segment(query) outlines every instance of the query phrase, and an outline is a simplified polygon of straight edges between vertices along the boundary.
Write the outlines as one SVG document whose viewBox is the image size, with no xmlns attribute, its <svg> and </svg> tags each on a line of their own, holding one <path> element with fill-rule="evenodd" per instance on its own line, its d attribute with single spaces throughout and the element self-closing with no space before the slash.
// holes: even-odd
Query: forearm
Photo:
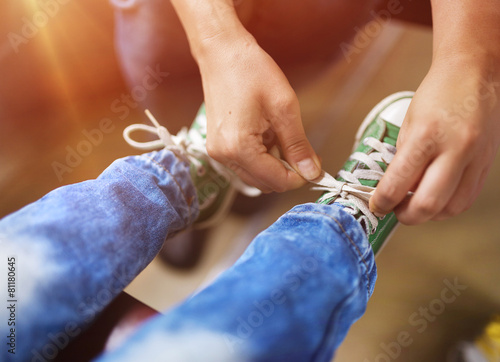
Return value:
<svg viewBox="0 0 500 362">
<path fill-rule="evenodd" d="M 207 118 L 207 151 L 210 156 L 233 170 L 244 182 L 265 192 L 290 190 L 301 186 L 308 180 L 316 179 L 321 171 L 319 160 L 307 139 L 302 124 L 299 102 L 295 93 L 283 72 L 272 58 L 258 44 L 255 38 L 248 32 L 240 21 L 231 0 L 171 0 L 187 34 L 192 54 L 198 65 L 202 81 Z M 271 142 L 279 144 L 285 159 L 297 171 L 292 171 L 286 168 L 274 157 L 267 152 Z M 245 13 L 239 8 L 239 14 Z"/>
<path fill-rule="evenodd" d="M 170 0 L 177 13 L 186 32 L 193 56 L 199 64 L 208 49 L 215 43 L 222 44 L 226 44 L 230 43 L 232 39 L 236 39 L 245 36 L 251 37 L 239 20 L 232 0 Z M 218 43 L 218 39 L 224 40 Z"/>
<path fill-rule="evenodd" d="M 478 62 L 487 62 L 492 66 L 497 66 L 500 59 L 500 0 L 484 0 L 480 2 L 472 0 L 431 0 L 433 12 L 434 34 L 434 59 L 449 59 L 450 57 L 471 58 Z"/>
</svg>

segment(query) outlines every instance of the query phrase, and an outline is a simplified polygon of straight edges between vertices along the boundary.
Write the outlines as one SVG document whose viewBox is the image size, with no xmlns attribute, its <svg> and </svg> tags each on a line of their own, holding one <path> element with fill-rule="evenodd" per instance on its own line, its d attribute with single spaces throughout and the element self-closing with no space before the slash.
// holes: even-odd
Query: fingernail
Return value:
<svg viewBox="0 0 500 362">
<path fill-rule="evenodd" d="M 321 170 L 313 160 L 312 158 L 308 158 L 298 162 L 297 167 L 300 173 L 304 178 L 308 180 L 312 180 L 316 178 L 320 175 L 321 171 Z"/>
</svg>

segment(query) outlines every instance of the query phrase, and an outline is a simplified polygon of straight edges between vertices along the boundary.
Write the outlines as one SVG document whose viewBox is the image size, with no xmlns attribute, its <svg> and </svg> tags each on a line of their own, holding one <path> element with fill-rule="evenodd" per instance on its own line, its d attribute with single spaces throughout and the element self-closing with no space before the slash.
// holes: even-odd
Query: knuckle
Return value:
<svg viewBox="0 0 500 362">
<path fill-rule="evenodd" d="M 273 190 L 276 192 L 281 193 L 288 191 L 288 187 L 286 185 L 282 184 L 277 184 L 273 186 Z"/>
<path fill-rule="evenodd" d="M 465 133 L 464 131 L 462 134 L 460 138 L 460 140 L 461 148 L 465 150 L 469 150 L 476 145 L 480 135 L 479 134 L 473 127 L 468 127 L 468 128 Z"/>
<path fill-rule="evenodd" d="M 413 168 L 413 169 L 419 167 L 431 157 L 437 153 L 438 147 L 438 143 L 433 139 L 432 134 L 426 131 L 423 131 L 411 136 L 412 145 L 406 155 L 406 167 Z"/>
<path fill-rule="evenodd" d="M 225 166 L 240 176 L 241 176 L 242 167 L 237 163 L 234 161 L 230 160 L 225 162 Z"/>
<path fill-rule="evenodd" d="M 452 217 L 456 216 L 468 209 L 468 205 L 466 200 L 465 202 L 463 198 L 458 198 L 454 200 L 448 205 L 445 207 L 444 212 L 447 216 Z"/>
<path fill-rule="evenodd" d="M 463 201 L 460 205 L 460 207 L 456 215 L 460 214 L 470 209 L 474 203 L 475 199 L 471 197 L 470 197 L 465 201 Z"/>
<path fill-rule="evenodd" d="M 433 133 L 433 129 L 437 126 L 435 121 L 430 121 L 427 126 L 428 127 L 423 127 L 417 131 L 415 136 L 420 140 L 425 140 L 431 138 L 432 138 Z"/>
<path fill-rule="evenodd" d="M 398 214 L 397 212 L 396 216 L 397 214 L 398 221 L 404 225 L 410 226 L 417 225 L 421 223 L 420 219 L 411 215 L 406 214 Z"/>
<path fill-rule="evenodd" d="M 273 113 L 271 117 L 273 129 L 278 132 L 290 126 L 299 121 L 300 109 L 298 102 L 295 95 L 291 92 L 275 99 L 272 104 Z"/>
<path fill-rule="evenodd" d="M 436 133 L 436 129 L 441 129 L 441 119 L 434 117 L 431 113 L 420 118 L 426 119 L 425 125 L 422 127 L 413 127 L 412 137 L 416 137 L 420 140 L 433 139 Z"/>
<path fill-rule="evenodd" d="M 231 157 L 240 163 L 244 164 L 251 163 L 255 162 L 262 154 L 267 153 L 267 147 L 261 143 L 257 142 L 252 142 L 248 140 L 242 140 L 232 144 L 229 148 L 231 153 Z"/>
<path fill-rule="evenodd" d="M 289 155 L 297 155 L 304 154 L 309 151 L 308 150 L 308 145 L 307 140 L 297 135 L 289 138 L 286 145 L 285 146 L 285 152 Z"/>
<path fill-rule="evenodd" d="M 229 160 L 235 159 L 238 152 L 238 148 L 231 142 L 227 142 L 223 144 L 220 142 L 211 142 L 207 139 L 206 147 L 208 155 L 217 161 L 222 162 Z"/>
<path fill-rule="evenodd" d="M 273 105 L 278 113 L 280 113 L 284 112 L 285 114 L 289 112 L 293 112 L 296 108 L 298 105 L 298 101 L 295 94 L 294 94 L 293 90 L 291 90 L 287 92 L 284 92 L 273 100 Z"/>
<path fill-rule="evenodd" d="M 436 141 L 435 130 L 437 127 L 429 127 L 425 128 L 419 132 L 417 134 L 415 138 L 416 142 L 415 144 L 418 146 L 415 152 L 425 157 L 428 157 L 436 153 L 438 146 L 438 142 Z"/>
<path fill-rule="evenodd" d="M 214 143 L 210 141 L 207 139 L 206 147 L 208 155 L 214 159 L 218 161 L 220 161 L 223 157 L 223 155 L 220 148 L 219 148 L 217 143 Z"/>
<path fill-rule="evenodd" d="M 448 219 L 457 215 L 461 212 L 457 207 L 453 206 L 447 206 L 439 215 L 441 216 L 441 220 L 443 220 Z"/>
<path fill-rule="evenodd" d="M 435 197 L 427 196 L 429 197 L 422 198 L 415 200 L 414 209 L 418 215 L 421 215 L 425 217 L 431 216 L 437 212 L 439 207 L 439 200 Z"/>
</svg>

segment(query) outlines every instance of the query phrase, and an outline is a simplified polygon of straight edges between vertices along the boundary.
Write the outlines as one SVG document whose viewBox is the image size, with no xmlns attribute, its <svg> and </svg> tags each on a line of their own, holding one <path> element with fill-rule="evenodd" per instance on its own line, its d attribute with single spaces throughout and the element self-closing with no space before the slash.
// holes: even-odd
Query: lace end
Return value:
<svg viewBox="0 0 500 362">
<path fill-rule="evenodd" d="M 146 109 L 144 112 L 153 125 L 157 128 L 160 128 L 161 126 L 157 120 L 149 110 L 150 109 Z"/>
</svg>

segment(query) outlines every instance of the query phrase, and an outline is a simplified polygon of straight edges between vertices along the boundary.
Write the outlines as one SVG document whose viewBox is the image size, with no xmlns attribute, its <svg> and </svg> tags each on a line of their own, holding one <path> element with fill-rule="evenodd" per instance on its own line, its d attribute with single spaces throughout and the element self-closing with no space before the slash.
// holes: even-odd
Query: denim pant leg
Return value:
<svg viewBox="0 0 500 362">
<path fill-rule="evenodd" d="M 306 204 L 295 207 L 255 239 L 236 263 L 209 286 L 166 314 L 153 318 L 117 349 L 101 356 L 99 361 L 288 361 L 330 361 L 335 351 L 344 338 L 350 326 L 363 314 L 374 287 L 376 272 L 373 253 L 359 223 L 350 215 L 335 205 Z"/>
<path fill-rule="evenodd" d="M 1 361 L 13 360 L 24 361 L 40 356 L 49 360 L 74 337 L 93 322 L 97 314 L 133 279 L 151 262 L 168 236 L 184 228 L 196 219 L 198 212 L 196 193 L 191 181 L 188 164 L 179 160 L 172 152 L 164 150 L 139 156 L 132 156 L 115 161 L 97 179 L 58 188 L 37 201 L 6 217 L 0 221 L 0 261 L 2 270 L 7 270 L 8 258 L 14 256 L 16 284 L 11 296 L 2 299 L 13 300 L 14 324 L 9 326 L 7 322 L 11 311 L 2 306 L 0 329 L 2 340 L 0 352 Z M 5 342 L 11 328 L 15 329 L 15 355 L 9 354 Z M 2 287 L 2 296 L 6 296 L 7 286 Z"/>
</svg>

